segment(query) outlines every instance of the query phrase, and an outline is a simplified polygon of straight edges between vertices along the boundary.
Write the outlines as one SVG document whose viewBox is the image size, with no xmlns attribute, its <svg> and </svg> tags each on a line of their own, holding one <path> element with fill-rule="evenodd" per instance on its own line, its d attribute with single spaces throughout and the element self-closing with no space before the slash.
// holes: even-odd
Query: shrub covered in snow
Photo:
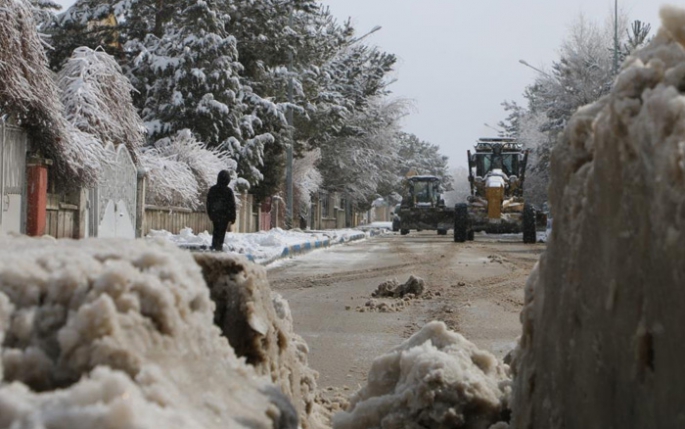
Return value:
<svg viewBox="0 0 685 429">
<path fill-rule="evenodd" d="M 218 173 L 222 170 L 227 170 L 231 173 L 235 181 L 237 164 L 227 153 L 221 150 L 210 148 L 205 144 L 197 140 L 189 130 L 185 129 L 178 132 L 175 136 L 158 140 L 154 145 L 143 148 L 141 162 L 148 175 L 148 191 L 146 197 L 147 203 L 163 206 L 176 206 L 192 208 L 198 208 L 204 204 L 203 198 L 208 190 L 216 181 Z M 236 182 L 231 185 L 235 186 Z"/>
</svg>

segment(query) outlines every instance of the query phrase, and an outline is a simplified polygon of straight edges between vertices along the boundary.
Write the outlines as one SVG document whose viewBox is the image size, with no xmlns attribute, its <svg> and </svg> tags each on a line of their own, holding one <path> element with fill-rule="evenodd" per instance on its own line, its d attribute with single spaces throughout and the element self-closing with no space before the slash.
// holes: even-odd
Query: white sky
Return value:
<svg viewBox="0 0 685 429">
<path fill-rule="evenodd" d="M 536 72 L 518 63 L 521 58 L 541 69 L 557 58 L 557 51 L 569 27 L 580 13 L 601 22 L 613 15 L 614 0 L 323 0 L 334 15 L 342 20 L 350 16 L 360 35 L 377 25 L 383 26 L 381 30 L 368 37 L 367 41 L 397 55 L 400 59 L 397 75 L 398 80 L 391 88 L 395 95 L 414 100 L 417 111 L 405 120 L 404 129 L 434 144 L 438 144 L 453 166 L 466 164 L 466 152 L 478 137 L 497 134 L 483 124 L 495 125 L 506 116 L 500 105 L 503 100 L 515 100 L 525 105 L 522 95 L 524 88 L 534 80 Z M 656 31 L 661 0 L 619 0 L 619 7 L 626 11 L 631 21 L 638 19 L 652 24 L 652 34 Z"/>
<path fill-rule="evenodd" d="M 506 116 L 500 103 L 505 100 L 515 100 L 525 105 L 522 95 L 524 88 L 534 80 L 536 72 L 518 63 L 521 58 L 541 69 L 557 58 L 557 51 L 569 27 L 581 13 L 599 22 L 610 18 L 613 11 L 614 0 L 321 0 L 340 21 L 350 16 L 360 36 L 379 24 L 382 29 L 368 37 L 366 41 L 398 56 L 397 81 L 391 88 L 395 96 L 413 100 L 416 109 L 404 122 L 405 130 L 441 147 L 443 153 L 449 157 L 451 166 L 466 165 L 465 154 L 478 137 L 496 134 L 485 123 L 494 126 Z M 630 20 L 639 19 L 652 24 L 652 34 L 656 31 L 659 23 L 658 12 L 663 0 L 619 0 L 619 5 L 628 15 Z M 56 0 L 64 6 L 72 4 L 74 0 Z"/>
</svg>

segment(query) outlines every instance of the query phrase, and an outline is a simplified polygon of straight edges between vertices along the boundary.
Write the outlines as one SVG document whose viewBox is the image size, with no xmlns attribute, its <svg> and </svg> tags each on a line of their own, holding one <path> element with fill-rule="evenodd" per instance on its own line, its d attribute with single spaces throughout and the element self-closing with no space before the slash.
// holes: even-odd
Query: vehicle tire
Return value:
<svg viewBox="0 0 685 429">
<path fill-rule="evenodd" d="M 445 229 L 438 229 L 437 231 L 438 235 L 447 235 L 447 230 Z"/>
<path fill-rule="evenodd" d="M 533 206 L 529 204 L 524 204 L 523 217 L 522 222 L 523 238 L 523 242 L 527 244 L 532 244 L 536 243 L 537 239 L 536 228 L 536 214 L 535 210 Z"/>
<path fill-rule="evenodd" d="M 400 233 L 402 234 L 400 235 L 405 235 L 409 234 L 409 230 L 407 229 L 401 229 Z"/>
<path fill-rule="evenodd" d="M 455 214 L 454 237 L 454 242 L 466 242 L 468 235 L 468 225 L 469 221 L 468 214 L 468 206 L 464 203 L 460 203 L 455 206 Z"/>
<path fill-rule="evenodd" d="M 475 231 L 473 229 L 469 229 L 468 231 L 467 238 L 468 241 L 474 241 L 475 237 Z"/>
</svg>

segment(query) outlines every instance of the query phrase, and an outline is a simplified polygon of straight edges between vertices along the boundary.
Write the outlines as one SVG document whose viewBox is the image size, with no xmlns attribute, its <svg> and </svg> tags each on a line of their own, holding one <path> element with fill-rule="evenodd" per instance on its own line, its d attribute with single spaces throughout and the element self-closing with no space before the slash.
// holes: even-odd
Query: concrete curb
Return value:
<svg viewBox="0 0 685 429">
<path fill-rule="evenodd" d="M 254 255 L 250 254 L 240 254 L 249 260 L 260 265 L 267 265 L 281 259 L 291 257 L 297 255 L 304 254 L 317 249 L 327 248 L 333 246 L 380 235 L 383 233 L 382 230 L 371 230 L 366 232 L 361 231 L 346 237 L 342 237 L 335 239 L 331 239 L 315 240 L 296 244 L 285 247 L 279 255 L 263 260 L 257 261 Z M 208 247 L 204 245 L 194 246 L 196 245 L 181 245 L 178 247 L 193 251 L 210 251 Z"/>
<path fill-rule="evenodd" d="M 340 244 L 364 239 L 368 237 L 379 235 L 381 233 L 373 231 L 368 235 L 364 232 L 360 232 L 346 237 L 342 237 L 338 239 L 328 239 L 311 241 L 297 244 L 285 247 L 279 256 L 256 262 L 253 255 L 246 255 L 248 259 L 261 265 L 267 265 L 278 260 L 290 257 L 297 255 L 304 254 L 317 249 L 326 248 Z"/>
</svg>

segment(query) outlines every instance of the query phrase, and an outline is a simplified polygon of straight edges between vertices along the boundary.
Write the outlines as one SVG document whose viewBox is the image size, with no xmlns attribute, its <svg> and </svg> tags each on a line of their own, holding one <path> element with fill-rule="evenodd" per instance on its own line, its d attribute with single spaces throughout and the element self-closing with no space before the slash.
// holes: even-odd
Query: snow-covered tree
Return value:
<svg viewBox="0 0 685 429">
<path fill-rule="evenodd" d="M 231 3 L 221 0 L 124 0 L 109 2 L 102 0 L 79 0 L 59 18 L 54 29 L 55 50 L 52 64 L 62 64 L 65 53 L 78 41 L 91 47 L 102 46 L 117 58 L 137 91 L 134 102 L 148 129 L 148 142 L 175 135 L 179 130 L 190 129 L 196 138 L 209 146 L 222 149 L 239 163 L 239 176 L 246 179 L 240 183 L 251 185 L 261 181 L 264 146 L 274 141 L 264 121 L 286 123 L 282 110 L 268 99 L 260 97 L 241 81 L 242 65 L 238 62 L 237 40 L 227 32 Z"/>
<path fill-rule="evenodd" d="M 148 144 L 175 135 L 179 130 L 189 129 L 198 141 L 224 152 L 236 162 L 240 185 L 250 185 L 258 197 L 272 196 L 282 189 L 284 152 L 288 143 L 294 147 L 296 158 L 317 149 L 321 152 L 320 168 L 326 190 L 349 192 L 357 201 L 365 201 L 394 188 L 397 181 L 396 142 L 400 104 L 387 99 L 396 57 L 377 48 L 364 45 L 349 22 L 339 23 L 318 0 L 114 0 L 78 0 L 75 4 L 57 19 L 53 28 L 53 68 L 64 63 L 78 42 L 93 48 L 100 46 L 116 58 L 138 92 L 134 96 L 134 102 L 148 129 Z M 288 107 L 294 111 L 294 127 L 287 127 L 285 116 Z M 288 102 L 291 81 L 293 102 Z"/>
<path fill-rule="evenodd" d="M 41 40 L 37 32 L 37 26 L 33 18 L 32 6 L 23 0 L 0 0 L 0 116 L 14 116 L 29 133 L 30 139 L 38 150 L 55 161 L 57 171 L 66 183 L 87 185 L 95 183 L 100 165 L 102 146 L 85 134 L 76 130 L 67 122 L 62 113 L 63 108 L 60 102 L 58 89 L 47 66 L 47 61 Z"/>
<path fill-rule="evenodd" d="M 305 153 L 299 158 L 294 160 L 293 167 L 294 200 L 299 202 L 300 214 L 305 217 L 309 214 L 308 210 L 311 203 L 311 196 L 319 191 L 323 183 L 323 177 L 317 166 L 321 158 L 321 153 L 320 149 L 316 149 Z"/>
<path fill-rule="evenodd" d="M 439 177 L 446 188 L 451 187 L 451 179 L 448 167 L 448 157 L 441 154 L 438 146 L 422 140 L 414 134 L 400 132 L 397 137 L 398 147 L 398 154 L 399 176 L 404 177 L 408 172 L 413 171 L 417 174 L 422 175 L 433 175 Z"/>
<path fill-rule="evenodd" d="M 55 18 L 57 11 L 61 9 L 60 5 L 51 0 L 29 0 L 32 7 L 34 17 L 39 33 L 45 31 L 52 23 Z"/>
<path fill-rule="evenodd" d="M 461 165 L 450 169 L 451 183 L 451 190 L 447 191 L 444 196 L 445 202 L 447 206 L 452 207 L 458 203 L 464 203 L 471 194 L 470 182 L 468 180 L 469 173 L 467 167 Z"/>
<path fill-rule="evenodd" d="M 407 104 L 402 100 L 389 101 L 381 98 L 370 103 L 367 109 L 354 112 L 339 132 L 321 146 L 322 157 L 319 168 L 324 177 L 324 188 L 330 191 L 346 193 L 357 203 L 369 203 L 380 195 L 379 189 L 392 189 L 396 181 L 397 152 L 396 137 L 399 130 L 398 120 L 406 114 Z"/>
<path fill-rule="evenodd" d="M 570 118 L 578 108 L 596 101 L 610 91 L 616 72 L 614 65 L 614 23 L 612 18 L 602 25 L 591 21 L 581 15 L 572 26 L 560 49 L 560 58 L 554 62 L 548 71 L 542 70 L 533 84 L 526 88 L 524 95 L 529 103 L 526 109 L 513 102 L 502 103 L 508 116 L 500 125 L 504 130 L 504 135 L 517 138 L 527 148 L 531 150 L 528 167 L 526 193 L 529 198 L 538 204 L 545 200 L 549 173 L 549 164 L 551 151 Z M 627 19 L 624 14 L 619 16 L 619 32 L 622 36 L 619 55 L 621 61 L 648 41 L 650 27 L 636 20 L 629 30 L 627 26 Z"/>
<path fill-rule="evenodd" d="M 112 57 L 103 51 L 81 47 L 76 49 L 59 74 L 57 82 L 61 92 L 61 99 L 67 120 L 76 128 L 95 137 L 104 145 L 108 143 L 124 144 L 135 159 L 140 148 L 145 141 L 145 128 L 132 102 L 131 94 L 134 90 L 128 79 L 123 75 L 120 67 Z"/>
</svg>

